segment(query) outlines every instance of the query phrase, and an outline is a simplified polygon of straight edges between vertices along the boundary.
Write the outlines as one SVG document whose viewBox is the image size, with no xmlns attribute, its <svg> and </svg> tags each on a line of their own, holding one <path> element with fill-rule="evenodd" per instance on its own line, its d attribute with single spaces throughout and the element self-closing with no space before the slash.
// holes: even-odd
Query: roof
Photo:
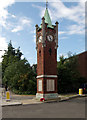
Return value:
<svg viewBox="0 0 87 120">
<path fill-rule="evenodd" d="M 44 16 L 45 20 L 45 23 L 49 24 L 46 26 L 50 28 L 54 28 L 52 25 L 52 24 L 49 13 L 47 8 L 46 8 Z M 42 28 L 41 24 L 40 27 L 41 28 Z"/>
</svg>

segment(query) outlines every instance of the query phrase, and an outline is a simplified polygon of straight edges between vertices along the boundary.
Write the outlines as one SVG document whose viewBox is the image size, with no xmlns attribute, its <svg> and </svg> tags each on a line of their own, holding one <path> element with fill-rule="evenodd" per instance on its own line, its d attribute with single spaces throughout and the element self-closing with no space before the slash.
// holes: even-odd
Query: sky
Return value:
<svg viewBox="0 0 87 120">
<path fill-rule="evenodd" d="M 45 12 L 46 6 L 45 0 L 43 1 L 45 2 L 34 2 L 34 0 L 30 2 L 29 1 L 25 2 L 24 2 L 20 0 L 19 2 L 14 0 L 0 0 L 0 50 L 6 50 L 9 42 L 11 40 L 14 48 L 18 48 L 20 45 L 20 50 L 21 50 L 23 54 L 22 58 L 24 58 L 24 57 L 28 60 L 31 65 L 37 63 L 37 59 L 36 42 L 36 35 L 35 26 L 37 23 L 40 27 L 41 22 L 41 18 L 43 17 Z M 69 51 L 71 51 L 72 54 L 78 54 L 85 51 L 85 3 L 83 0 L 79 0 L 79 2 L 67 2 L 60 0 L 55 0 L 55 2 L 51 1 L 53 0 L 48 0 L 48 9 L 52 22 L 53 26 L 57 20 L 59 22 L 58 31 L 58 47 L 59 45 L 57 52 L 57 60 L 59 60 L 59 56 L 64 55 L 65 59 L 66 58 Z M 0 62 L 2 61 L 1 57 L 4 53 L 4 51 L 0 51 Z"/>
</svg>

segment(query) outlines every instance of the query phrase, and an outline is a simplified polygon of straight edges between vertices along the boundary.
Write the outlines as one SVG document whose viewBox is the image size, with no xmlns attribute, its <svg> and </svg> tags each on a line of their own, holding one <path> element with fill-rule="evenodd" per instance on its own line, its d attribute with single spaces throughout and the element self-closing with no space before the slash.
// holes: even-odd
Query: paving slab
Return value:
<svg viewBox="0 0 87 120">
<path fill-rule="evenodd" d="M 6 102 L 1 104 L 2 107 L 7 106 L 11 106 L 22 105 L 22 103 L 18 102 Z"/>
<path fill-rule="evenodd" d="M 64 97 L 64 96 L 60 98 L 59 102 L 66 101 L 70 99 L 72 99 L 78 97 L 86 97 L 86 95 L 84 94 L 81 95 L 77 94 L 75 95 L 73 95 L 68 97 Z"/>
<path fill-rule="evenodd" d="M 34 99 L 31 99 L 27 100 L 29 99 L 25 100 L 26 99 L 22 100 L 14 100 L 6 101 L 5 99 L 3 100 L 2 101 L 1 105 L 2 107 L 7 106 L 12 106 L 16 105 L 14 106 L 19 105 L 34 104 L 38 104 L 43 103 L 39 101 Z"/>
</svg>

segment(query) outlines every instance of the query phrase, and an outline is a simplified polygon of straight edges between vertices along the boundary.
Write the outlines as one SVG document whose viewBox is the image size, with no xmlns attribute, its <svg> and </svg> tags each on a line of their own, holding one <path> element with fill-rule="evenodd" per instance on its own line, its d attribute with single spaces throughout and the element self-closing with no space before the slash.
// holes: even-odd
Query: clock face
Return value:
<svg viewBox="0 0 87 120">
<path fill-rule="evenodd" d="M 48 41 L 53 41 L 53 36 L 52 35 L 48 35 L 47 37 Z"/>
<path fill-rule="evenodd" d="M 43 41 L 42 40 L 42 36 L 39 37 L 39 42 Z"/>
</svg>

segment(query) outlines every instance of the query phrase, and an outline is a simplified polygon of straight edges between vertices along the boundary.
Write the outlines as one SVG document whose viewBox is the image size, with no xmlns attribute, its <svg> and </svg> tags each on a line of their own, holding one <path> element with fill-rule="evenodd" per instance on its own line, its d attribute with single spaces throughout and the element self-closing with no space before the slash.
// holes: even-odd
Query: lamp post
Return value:
<svg viewBox="0 0 87 120">
<path fill-rule="evenodd" d="M 0 62 L 0 67 L 1 65 L 0 70 L 0 87 L 3 87 L 2 82 L 2 66 Z M 5 52 L 7 50 L 0 50 L 0 52 L 4 52 L 3 51 Z"/>
</svg>

